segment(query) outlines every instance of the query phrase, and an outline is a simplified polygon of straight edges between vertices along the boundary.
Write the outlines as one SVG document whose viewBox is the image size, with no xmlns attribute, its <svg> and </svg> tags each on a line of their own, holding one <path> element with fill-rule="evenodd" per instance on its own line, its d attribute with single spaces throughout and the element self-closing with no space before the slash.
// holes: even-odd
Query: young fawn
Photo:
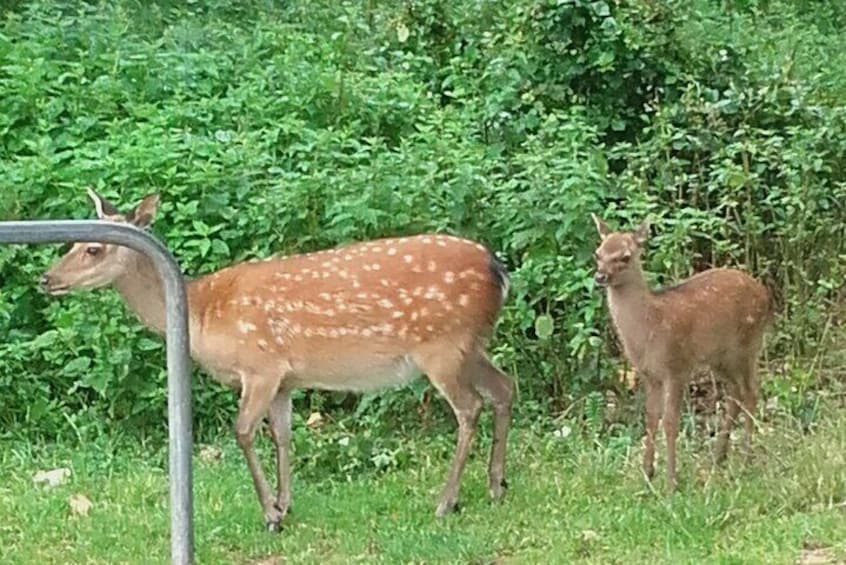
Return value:
<svg viewBox="0 0 846 565">
<path fill-rule="evenodd" d="M 596 251 L 596 285 L 606 288 L 610 313 L 628 359 L 642 377 L 646 394 L 646 439 L 642 470 L 650 480 L 654 474 L 655 437 L 659 420 L 662 419 L 667 447 L 667 474 L 669 491 L 676 489 L 676 447 L 683 391 L 696 368 L 710 368 L 724 383 L 727 394 L 725 410 L 715 447 L 715 459 L 720 463 L 726 458 L 732 428 L 741 409 L 745 412 L 745 448 L 749 451 L 759 390 L 756 368 L 765 329 L 772 315 L 769 291 L 760 283 L 740 270 L 720 268 L 710 269 L 689 278 L 674 286 L 655 291 L 649 289 L 642 272 L 640 259 L 650 226 L 645 222 L 632 232 L 614 232 L 598 216 L 592 215 L 602 242 Z"/>
<path fill-rule="evenodd" d="M 241 392 L 235 431 L 237 442 L 245 456 L 269 531 L 277 531 L 291 504 L 289 449 L 291 430 L 291 390 L 297 388 L 360 391 L 404 384 L 422 372 L 448 401 L 458 422 L 457 447 L 436 511 L 438 518 L 456 508 L 461 478 L 485 396 L 494 404 L 493 439 L 488 469 L 490 497 L 500 499 L 505 489 L 504 467 L 514 388 L 513 381 L 490 362 L 484 350 L 508 290 L 508 273 L 484 246 L 456 237 L 435 234 L 366 242 L 314 253 L 237 264 L 187 283 L 191 356 L 217 380 Z M 143 323 L 160 334 L 164 333 L 165 309 L 162 286 L 149 259 L 126 247 L 95 243 L 76 243 L 40 281 L 46 291 L 56 296 L 72 290 L 114 286 Z M 152 223 L 158 204 L 158 195 L 146 196 L 133 211 L 125 215 L 93 191 L 89 191 L 100 219 L 129 223 L 144 229 Z M 253 446 L 256 429 L 266 414 L 276 455 L 278 491 L 274 499 Z"/>
</svg>

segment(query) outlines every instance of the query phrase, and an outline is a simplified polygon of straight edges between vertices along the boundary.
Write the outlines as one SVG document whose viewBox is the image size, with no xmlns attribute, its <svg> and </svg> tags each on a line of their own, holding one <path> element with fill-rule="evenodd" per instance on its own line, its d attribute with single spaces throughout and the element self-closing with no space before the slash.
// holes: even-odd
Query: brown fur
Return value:
<svg viewBox="0 0 846 565">
<path fill-rule="evenodd" d="M 303 388 L 359 391 L 403 384 L 423 372 L 453 407 L 459 426 L 455 457 L 436 511 L 438 517 L 452 510 L 457 503 L 460 480 L 473 438 L 483 396 L 491 399 L 494 407 L 494 439 L 489 466 L 490 494 L 497 499 L 504 493 L 505 448 L 514 391 L 513 381 L 489 362 L 484 345 L 492 330 L 507 291 L 507 276 L 488 250 L 479 244 L 452 236 L 432 234 L 413 237 L 377 240 L 314 253 L 237 264 L 187 283 L 192 357 L 218 380 L 240 391 L 241 398 L 235 433 L 246 458 L 269 529 L 277 529 L 291 504 L 289 458 L 292 389 Z M 41 280 L 48 292 L 59 294 L 74 289 L 113 285 L 145 324 L 160 333 L 164 332 L 164 303 L 162 287 L 149 260 L 126 247 L 79 242 Z M 256 428 L 266 414 L 276 451 L 278 490 L 274 500 L 253 446 Z M 116 221 L 129 221 L 144 228 L 152 222 L 159 198 L 147 197 L 130 215 L 115 215 L 115 208 L 92 191 L 99 217 Z"/>
<path fill-rule="evenodd" d="M 756 364 L 763 342 L 763 335 L 772 315 L 769 291 L 760 283 L 740 270 L 717 268 L 708 270 L 691 277 L 676 286 L 657 291 L 648 289 L 641 267 L 640 256 L 649 231 L 646 223 L 633 232 L 613 232 L 602 220 L 593 216 L 602 241 L 596 252 L 598 283 L 606 285 L 610 313 L 628 359 L 643 378 L 646 395 L 646 442 L 643 465 L 644 472 L 650 479 L 654 473 L 655 432 L 662 415 L 667 445 L 667 465 L 668 485 L 671 490 L 676 486 L 676 444 L 683 391 L 696 368 L 710 368 L 724 382 L 728 395 L 726 410 L 715 448 L 716 459 L 719 463 L 726 457 L 730 433 L 740 410 L 745 411 L 746 449 L 750 445 L 759 390 Z"/>
</svg>

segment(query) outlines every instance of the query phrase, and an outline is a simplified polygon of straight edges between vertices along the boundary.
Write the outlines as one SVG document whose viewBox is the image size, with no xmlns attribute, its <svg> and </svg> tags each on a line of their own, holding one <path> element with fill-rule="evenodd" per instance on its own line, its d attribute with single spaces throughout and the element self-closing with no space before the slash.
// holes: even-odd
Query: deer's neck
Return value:
<svg viewBox="0 0 846 565">
<path fill-rule="evenodd" d="M 132 259 L 134 263 L 122 276 L 115 280 L 114 286 L 124 299 L 131 310 L 136 314 L 143 324 L 161 335 L 165 334 L 165 300 L 163 287 L 153 263 L 149 258 L 139 253 L 134 253 Z"/>
<path fill-rule="evenodd" d="M 637 366 L 641 364 L 655 320 L 653 304 L 654 298 L 638 264 L 631 270 L 629 278 L 620 284 L 608 288 L 607 293 L 610 313 L 626 353 L 633 365 Z"/>
</svg>

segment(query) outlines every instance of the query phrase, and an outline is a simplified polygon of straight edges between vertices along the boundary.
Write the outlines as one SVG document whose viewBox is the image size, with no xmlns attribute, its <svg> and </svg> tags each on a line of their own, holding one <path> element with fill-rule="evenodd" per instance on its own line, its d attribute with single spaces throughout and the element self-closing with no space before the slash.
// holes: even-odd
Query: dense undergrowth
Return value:
<svg viewBox="0 0 846 565">
<path fill-rule="evenodd" d="M 91 217 L 85 185 L 127 205 L 156 190 L 164 199 L 155 231 L 173 249 L 189 275 L 208 272 L 233 261 L 280 252 L 307 251 L 353 240 L 439 229 L 480 239 L 500 253 L 513 275 L 512 292 L 492 347 L 499 363 L 519 379 L 521 415 L 578 407 L 591 421 L 603 421 L 608 389 L 625 392 L 603 304 L 590 279 L 595 236 L 588 213 L 599 212 L 622 227 L 650 215 L 654 226 L 647 262 L 657 284 L 711 265 L 741 265 L 763 278 L 776 295 L 781 313 L 767 349 L 767 392 L 800 416 L 808 413 L 812 391 L 826 384 L 844 360 L 834 356 L 846 270 L 846 57 L 842 10 L 827 1 L 750 0 L 729 5 L 701 0 L 549 1 L 272 2 L 268 1 L 120 2 L 14 2 L 3 8 L 0 38 L 0 219 Z M 0 436 L 88 438 L 106 432 L 162 438 L 165 400 L 163 344 L 138 326 L 111 292 L 47 300 L 34 283 L 57 249 L 5 246 L 0 254 Z M 430 391 L 423 381 L 408 390 L 372 397 L 300 393 L 298 405 L 331 413 L 341 422 L 416 421 L 418 411 L 430 417 Z M 235 403 L 230 394 L 203 377 L 195 384 L 195 416 L 201 436 L 228 426 Z"/>
</svg>

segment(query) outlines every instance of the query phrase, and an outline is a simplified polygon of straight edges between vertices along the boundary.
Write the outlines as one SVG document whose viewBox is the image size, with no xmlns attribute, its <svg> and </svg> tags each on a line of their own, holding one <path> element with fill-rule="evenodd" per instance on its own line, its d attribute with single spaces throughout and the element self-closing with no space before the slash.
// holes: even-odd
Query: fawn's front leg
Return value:
<svg viewBox="0 0 846 565">
<path fill-rule="evenodd" d="M 662 414 L 663 402 L 663 385 L 662 381 L 645 376 L 644 381 L 646 412 L 646 432 L 644 453 L 643 460 L 643 473 L 650 481 L 654 475 L 655 437 L 660 419 Z"/>
</svg>

